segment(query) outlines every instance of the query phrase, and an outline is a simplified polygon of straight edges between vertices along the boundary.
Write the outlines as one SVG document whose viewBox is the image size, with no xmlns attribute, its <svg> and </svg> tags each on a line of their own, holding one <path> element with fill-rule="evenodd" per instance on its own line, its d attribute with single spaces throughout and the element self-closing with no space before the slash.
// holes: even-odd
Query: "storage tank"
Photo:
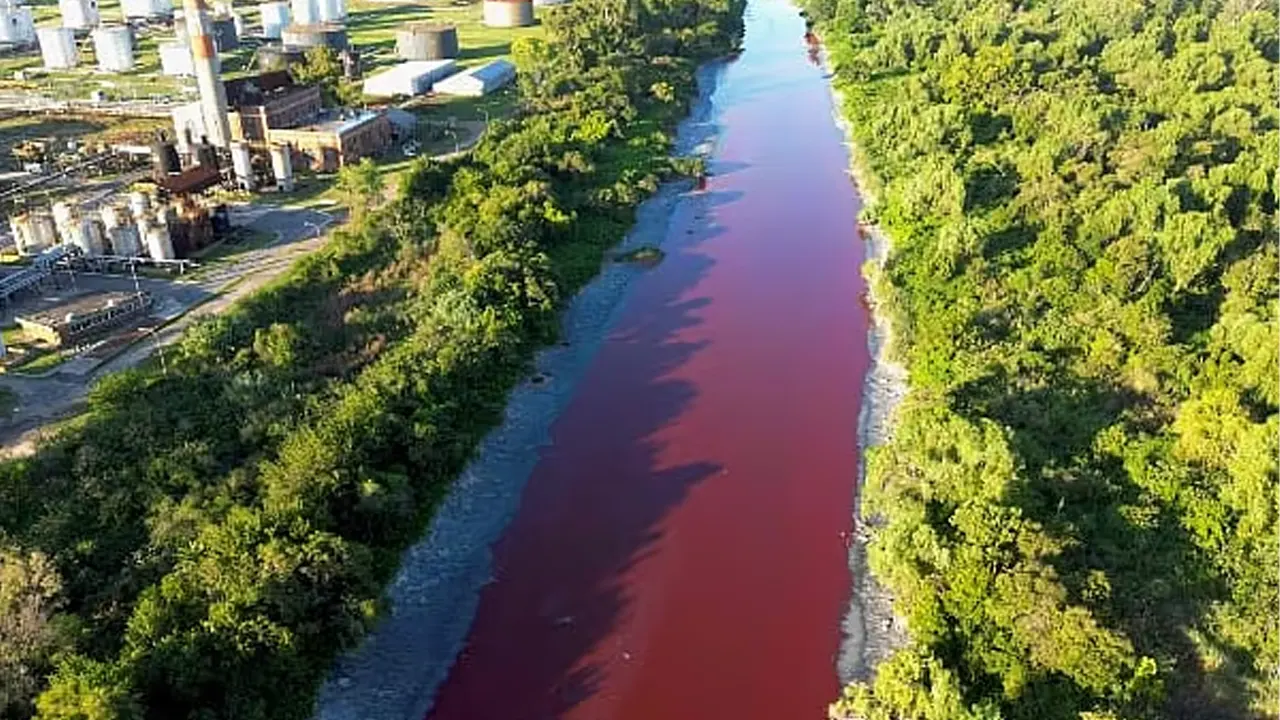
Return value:
<svg viewBox="0 0 1280 720">
<path fill-rule="evenodd" d="M 88 247 L 88 253 L 92 255 L 99 255 L 106 254 L 107 245 L 106 241 L 106 237 L 103 225 L 99 218 L 89 217 L 83 217 L 82 222 Z"/>
<path fill-rule="evenodd" d="M 295 24 L 285 28 L 282 34 L 283 45 L 304 48 L 325 46 L 335 50 L 341 50 L 347 48 L 347 38 L 346 31 L 343 26 L 331 23 L 303 25 Z"/>
<path fill-rule="evenodd" d="M 534 20 L 534 8 L 531 0 L 484 0 L 483 7 L 483 21 L 485 25 L 495 27 L 521 27 L 533 25 Z"/>
<path fill-rule="evenodd" d="M 128 202 L 129 209 L 134 218 L 142 219 L 150 214 L 151 202 L 149 196 L 145 193 L 137 191 L 129 193 Z"/>
<path fill-rule="evenodd" d="M 79 57 L 73 30 L 67 27 L 42 27 L 37 30 L 38 39 L 45 69 L 65 69 L 74 68 L 78 63 Z"/>
<path fill-rule="evenodd" d="M 190 48 L 185 42 L 174 40 L 159 44 L 159 54 L 162 75 L 171 76 L 181 76 L 188 77 L 194 74 L 192 59 Z"/>
<path fill-rule="evenodd" d="M 291 5 L 291 9 L 292 23 L 300 25 L 310 25 L 320 22 L 320 17 L 318 4 L 319 0 L 292 0 Z"/>
<path fill-rule="evenodd" d="M 128 208 L 124 206 L 104 206 L 101 211 L 101 216 L 106 238 L 110 244 L 110 254 L 125 257 L 133 257 L 138 255 L 140 251 L 139 237 L 137 228 L 133 223 Z"/>
<path fill-rule="evenodd" d="M 104 26 L 99 27 L 92 32 L 95 51 L 100 69 L 109 72 L 122 72 L 132 70 L 134 62 L 131 33 L 127 26 Z"/>
<path fill-rule="evenodd" d="M 259 6 L 263 36 L 269 39 L 279 39 L 284 28 L 288 26 L 291 22 L 289 6 L 284 2 L 267 2 Z"/>
<path fill-rule="evenodd" d="M 346 10 L 343 0 L 316 0 L 317 4 L 318 17 L 320 22 L 332 22 L 336 23 L 343 22 L 346 18 Z"/>
<path fill-rule="evenodd" d="M 423 23 L 414 23 L 396 33 L 396 48 L 398 56 L 405 60 L 435 60 L 456 58 L 459 53 L 459 45 L 456 27 L 449 25 L 442 25 Z"/>
<path fill-rule="evenodd" d="M 57 234 L 53 219 L 50 215 L 33 212 L 28 212 L 10 217 L 10 226 L 13 233 L 16 249 L 19 254 L 25 256 L 36 255 L 57 243 Z"/>
<path fill-rule="evenodd" d="M 254 187 L 254 181 L 250 150 L 248 145 L 243 143 L 233 143 L 230 147 L 233 169 L 237 185 L 242 189 L 252 191 Z"/>
<path fill-rule="evenodd" d="M 273 174 L 276 180 L 277 189 L 283 192 L 289 192 L 293 190 L 294 184 L 292 167 L 291 148 L 287 145 L 277 145 L 270 148 L 270 155 Z"/>
<path fill-rule="evenodd" d="M 303 49 L 274 44 L 261 46 L 257 52 L 257 67 L 260 72 L 265 72 L 281 70 L 286 70 L 291 64 L 305 62 L 305 53 Z"/>
<path fill-rule="evenodd" d="M 161 259 L 165 260 L 174 259 L 175 255 L 168 223 L 167 213 L 160 211 L 154 217 L 154 221 L 148 227 L 145 238 L 147 253 L 153 259 Z"/>
<path fill-rule="evenodd" d="M 36 34 L 32 11 L 29 6 L 4 3 L 0 1 L 0 44 L 29 45 L 36 41 Z"/>
<path fill-rule="evenodd" d="M 239 47 L 239 40 L 234 19 L 230 17 L 221 17 L 212 19 L 212 34 L 215 46 L 218 52 L 229 52 Z"/>
<path fill-rule="evenodd" d="M 69 203 L 60 201 L 53 204 L 51 208 L 53 218 L 55 225 L 61 231 L 62 227 L 70 223 L 74 216 L 74 211 L 72 207 Z"/>
<path fill-rule="evenodd" d="M 121 10 L 125 20 L 141 20 L 159 18 L 172 18 L 174 14 L 174 9 L 170 0 L 121 0 Z"/>
<path fill-rule="evenodd" d="M 59 9 L 62 20 L 62 26 L 76 30 L 87 30 L 97 26 L 100 21 L 100 15 L 97 0 L 59 0 Z"/>
</svg>

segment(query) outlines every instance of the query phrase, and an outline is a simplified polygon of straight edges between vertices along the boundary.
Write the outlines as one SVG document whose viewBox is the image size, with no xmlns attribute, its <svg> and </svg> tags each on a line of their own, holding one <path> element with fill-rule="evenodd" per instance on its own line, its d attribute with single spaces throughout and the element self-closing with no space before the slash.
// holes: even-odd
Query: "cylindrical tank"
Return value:
<svg viewBox="0 0 1280 720">
<path fill-rule="evenodd" d="M 129 257 L 137 256 L 140 252 L 138 229 L 133 223 L 128 208 L 123 206 L 106 206 L 102 208 L 101 215 L 106 237 L 111 245 L 110 254 L 118 256 Z"/>
<path fill-rule="evenodd" d="M 405 60 L 435 60 L 456 58 L 460 52 L 456 27 L 449 25 L 436 25 L 424 23 L 414 23 L 396 33 L 396 48 L 398 56 Z"/>
<path fill-rule="evenodd" d="M 267 2 L 259 6 L 263 36 L 269 39 L 279 39 L 284 28 L 290 24 L 290 13 L 289 6 L 284 2 Z"/>
<path fill-rule="evenodd" d="M 294 182 L 292 166 L 291 149 L 288 145 L 279 145 L 270 147 L 270 153 L 273 175 L 275 176 L 277 189 L 283 192 L 291 192 L 294 187 Z"/>
<path fill-rule="evenodd" d="M 246 36 L 246 22 L 243 14 L 238 12 L 232 11 L 229 16 L 233 22 L 234 28 L 238 39 Z"/>
<path fill-rule="evenodd" d="M 36 41 L 36 33 L 31 6 L 0 3 L 0 43 L 20 45 L 29 45 Z"/>
<path fill-rule="evenodd" d="M 230 17 L 221 17 L 212 19 L 212 34 L 217 52 L 228 52 L 239 47 L 239 40 L 234 19 Z"/>
<path fill-rule="evenodd" d="M 62 227 L 71 223 L 75 215 L 74 209 L 69 203 L 60 201 L 53 204 L 51 208 L 54 222 L 60 231 Z"/>
<path fill-rule="evenodd" d="M 176 148 L 173 143 L 160 139 L 152 144 L 151 148 L 154 172 L 159 178 L 180 172 L 181 166 Z"/>
<path fill-rule="evenodd" d="M 99 68 L 104 71 L 111 72 L 124 72 L 132 69 L 134 62 L 131 33 L 127 26 L 107 26 L 103 25 L 94 30 L 92 34 Z"/>
<path fill-rule="evenodd" d="M 294 24 L 282 30 L 282 40 L 284 45 L 302 48 L 308 48 L 320 46 L 326 46 L 336 50 L 341 50 L 347 48 L 347 37 L 345 28 L 340 25 L 329 23 L 323 24 L 302 25 Z"/>
<path fill-rule="evenodd" d="M 495 27 L 521 27 L 533 25 L 534 20 L 534 8 L 531 0 L 484 0 L 483 7 L 483 21 L 485 25 Z"/>
<path fill-rule="evenodd" d="M 320 17 L 318 4 L 318 0 L 291 0 L 291 10 L 292 20 L 293 24 L 306 25 L 314 24 L 320 21 Z"/>
<path fill-rule="evenodd" d="M 318 17 L 320 22 L 331 22 L 336 23 L 343 22 L 346 18 L 346 10 L 343 0 L 317 0 Z"/>
<path fill-rule="evenodd" d="M 168 18 L 173 16 L 174 10 L 171 0 L 121 0 L 121 10 L 125 20 L 159 18 Z"/>
<path fill-rule="evenodd" d="M 45 68 L 52 69 L 64 69 L 73 68 L 77 65 L 79 57 L 73 30 L 67 27 L 42 27 L 37 30 L 38 39 Z"/>
<path fill-rule="evenodd" d="M 106 253 L 106 236 L 102 222 L 98 218 L 88 217 L 84 217 L 81 222 L 85 232 L 85 238 L 87 242 L 87 253 L 93 255 L 101 255 Z"/>
<path fill-rule="evenodd" d="M 14 236 L 15 245 L 18 253 L 23 256 L 36 255 L 57 243 L 56 230 L 53 219 L 50 215 L 32 212 L 28 212 L 10 217 L 10 226 Z"/>
<path fill-rule="evenodd" d="M 100 15 L 97 0 L 59 0 L 59 8 L 63 27 L 75 30 L 85 30 L 90 29 L 98 25 L 100 21 Z"/>
<path fill-rule="evenodd" d="M 254 183 L 250 150 L 248 145 L 243 143 L 234 143 L 230 146 L 233 169 L 237 184 L 243 190 L 254 190 Z"/>
<path fill-rule="evenodd" d="M 259 71 L 264 72 L 288 69 L 289 65 L 305 61 L 305 53 L 302 49 L 273 44 L 261 46 L 257 52 L 257 66 Z"/>
<path fill-rule="evenodd" d="M 148 255 L 153 259 L 173 259 L 175 255 L 166 213 L 161 212 L 156 214 L 154 222 L 148 226 L 145 238 Z"/>
<path fill-rule="evenodd" d="M 140 219 L 144 217 L 150 213 L 151 203 L 149 196 L 145 193 L 138 191 L 129 193 L 128 202 L 129 209 L 133 216 Z"/>
<path fill-rule="evenodd" d="M 188 77 L 194 74 L 191 52 L 188 44 L 179 40 L 163 42 L 158 46 L 162 74 L 169 76 L 183 76 Z"/>
</svg>

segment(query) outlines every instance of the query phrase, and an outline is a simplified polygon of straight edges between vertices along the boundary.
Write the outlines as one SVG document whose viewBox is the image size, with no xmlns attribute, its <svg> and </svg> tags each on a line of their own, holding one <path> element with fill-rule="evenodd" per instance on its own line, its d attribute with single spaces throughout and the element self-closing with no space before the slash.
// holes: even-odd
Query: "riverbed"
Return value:
<svg viewBox="0 0 1280 720">
<path fill-rule="evenodd" d="M 747 11 L 744 51 L 716 69 L 707 119 L 715 133 L 706 188 L 682 192 L 671 205 L 661 241 L 664 259 L 635 278 L 542 448 L 513 518 L 493 550 L 491 580 L 483 590 L 466 642 L 427 715 L 433 719 L 581 718 L 595 720 L 819 718 L 839 690 L 836 662 L 851 585 L 847 556 L 853 514 L 859 404 L 868 358 L 862 246 L 855 229 L 859 209 L 823 69 L 807 53 L 804 24 L 794 7 L 781 0 L 754 0 Z"/>
</svg>

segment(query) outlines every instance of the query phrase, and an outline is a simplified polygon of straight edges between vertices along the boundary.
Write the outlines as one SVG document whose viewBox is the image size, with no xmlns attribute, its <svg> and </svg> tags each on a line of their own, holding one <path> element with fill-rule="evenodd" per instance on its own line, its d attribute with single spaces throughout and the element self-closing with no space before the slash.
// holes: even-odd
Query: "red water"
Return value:
<svg viewBox="0 0 1280 720">
<path fill-rule="evenodd" d="M 706 189 L 681 201 L 667 234 L 665 259 L 635 281 L 618 321 L 553 430 L 553 446 L 544 450 L 513 522 L 494 550 L 495 581 L 485 588 L 466 648 L 442 688 L 430 717 L 436 720 L 794 720 L 822 717 L 839 690 L 834 665 L 850 589 L 846 537 L 851 528 L 860 386 L 868 363 L 855 198 L 822 70 L 807 62 L 804 23 L 784 0 L 754 0 L 749 10 L 744 53 L 721 72 L 712 103 L 720 134 Z"/>
</svg>

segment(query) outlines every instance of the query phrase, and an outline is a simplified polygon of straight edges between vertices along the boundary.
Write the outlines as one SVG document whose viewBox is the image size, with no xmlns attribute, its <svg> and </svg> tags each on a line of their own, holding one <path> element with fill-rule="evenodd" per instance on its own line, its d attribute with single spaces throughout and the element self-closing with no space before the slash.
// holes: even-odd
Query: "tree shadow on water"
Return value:
<svg viewBox="0 0 1280 720">
<path fill-rule="evenodd" d="M 579 383 L 575 396 L 552 428 L 552 438 L 525 489 L 518 514 L 494 549 L 494 580 L 485 588 L 469 637 L 427 718 L 436 719 L 544 720 L 560 718 L 597 694 L 610 674 L 627 671 L 626 663 L 637 662 L 622 637 L 613 635 L 628 613 L 632 571 L 658 547 L 665 518 L 684 502 L 693 487 L 722 470 L 715 462 L 663 463 L 664 446 L 654 435 L 681 418 L 698 393 L 693 383 L 670 377 L 705 345 L 705 341 L 684 339 L 681 333 L 702 323 L 698 313 L 712 301 L 706 297 L 686 297 L 713 263 L 695 247 L 718 231 L 704 230 L 693 236 L 670 238 L 668 259 L 633 289 L 623 316 Z"/>
</svg>

